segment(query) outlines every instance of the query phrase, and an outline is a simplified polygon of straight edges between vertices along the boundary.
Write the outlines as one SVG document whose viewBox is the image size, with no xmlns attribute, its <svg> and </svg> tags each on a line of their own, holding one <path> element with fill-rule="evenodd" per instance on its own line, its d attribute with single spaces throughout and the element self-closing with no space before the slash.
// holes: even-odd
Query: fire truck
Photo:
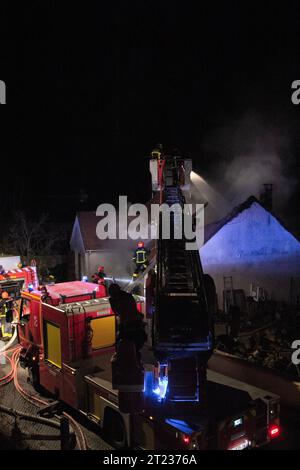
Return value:
<svg viewBox="0 0 300 470">
<path fill-rule="evenodd" d="M 246 449 L 263 446 L 279 435 L 279 397 L 267 391 L 256 388 L 207 369 L 207 363 L 213 351 L 213 325 L 214 285 L 211 279 L 203 274 L 198 249 L 187 250 L 184 237 L 178 239 L 174 234 L 190 183 L 191 160 L 178 157 L 161 156 L 150 160 L 154 198 L 174 210 L 170 218 L 171 230 L 169 239 L 164 239 L 160 231 L 154 246 L 155 255 L 144 273 L 126 288 L 134 294 L 138 310 L 143 314 L 147 328 L 148 340 L 141 353 L 141 361 L 132 346 L 116 347 L 116 320 L 104 286 L 80 281 L 67 282 L 23 290 L 18 325 L 19 342 L 22 346 L 21 365 L 27 368 L 33 385 L 41 390 L 45 389 L 58 399 L 82 413 L 101 428 L 108 440 L 115 448 L 195 450 L 208 449 Z"/>
<path fill-rule="evenodd" d="M 19 308 L 19 304 L 21 296 L 22 289 L 37 288 L 38 282 L 35 265 L 22 268 L 18 268 L 7 270 L 2 270 L 0 277 L 0 292 L 6 291 L 9 297 L 7 302 L 1 306 L 0 317 L 0 335 L 2 339 L 6 340 L 12 337 L 11 321 L 16 319 L 17 312 Z M 12 317 L 10 321 L 8 321 L 8 314 L 7 316 L 8 309 L 12 309 Z M 10 258 L 5 258 L 6 260 Z"/>
</svg>

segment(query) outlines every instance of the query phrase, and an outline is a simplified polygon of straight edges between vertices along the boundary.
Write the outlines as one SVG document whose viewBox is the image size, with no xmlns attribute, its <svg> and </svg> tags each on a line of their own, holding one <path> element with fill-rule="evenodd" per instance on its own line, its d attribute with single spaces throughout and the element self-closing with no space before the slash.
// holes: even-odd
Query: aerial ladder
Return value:
<svg viewBox="0 0 300 470">
<path fill-rule="evenodd" d="M 167 415 L 193 413 L 196 407 L 205 408 L 206 396 L 206 365 L 213 349 L 212 311 L 209 306 L 206 284 L 207 279 L 203 273 L 198 249 L 187 249 L 187 241 L 184 235 L 183 215 L 185 200 L 185 193 L 189 188 L 190 181 L 191 161 L 178 157 L 162 155 L 159 159 L 151 158 L 150 163 L 150 170 L 152 177 L 153 201 L 157 200 L 158 192 L 160 205 L 169 211 L 169 236 L 165 238 L 162 232 L 162 210 L 159 216 L 159 233 L 155 245 L 155 258 L 141 279 L 144 284 L 146 301 L 146 316 L 148 324 L 149 348 L 152 353 L 153 370 L 149 364 L 145 364 L 145 393 L 148 407 L 156 408 Z"/>
</svg>

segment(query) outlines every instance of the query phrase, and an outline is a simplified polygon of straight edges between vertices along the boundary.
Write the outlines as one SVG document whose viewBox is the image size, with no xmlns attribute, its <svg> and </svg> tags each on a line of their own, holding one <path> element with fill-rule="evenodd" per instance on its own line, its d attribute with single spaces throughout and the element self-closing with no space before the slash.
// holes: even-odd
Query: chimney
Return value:
<svg viewBox="0 0 300 470">
<path fill-rule="evenodd" d="M 269 183 L 264 183 L 263 186 L 262 190 L 260 194 L 260 200 L 267 210 L 272 211 L 273 209 L 273 184 Z"/>
</svg>

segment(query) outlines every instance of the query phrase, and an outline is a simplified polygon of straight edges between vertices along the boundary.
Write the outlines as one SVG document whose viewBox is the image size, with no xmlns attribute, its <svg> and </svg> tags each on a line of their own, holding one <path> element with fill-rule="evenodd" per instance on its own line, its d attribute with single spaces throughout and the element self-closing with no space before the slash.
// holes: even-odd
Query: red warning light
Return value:
<svg viewBox="0 0 300 470">
<path fill-rule="evenodd" d="M 189 444 L 190 442 L 190 437 L 185 435 L 184 437 L 183 435 L 183 440 L 185 444 Z"/>
<path fill-rule="evenodd" d="M 269 436 L 272 438 L 279 436 L 280 432 L 280 429 L 278 425 L 274 424 L 272 425 L 270 425 L 269 428 L 268 433 L 269 431 Z"/>
</svg>

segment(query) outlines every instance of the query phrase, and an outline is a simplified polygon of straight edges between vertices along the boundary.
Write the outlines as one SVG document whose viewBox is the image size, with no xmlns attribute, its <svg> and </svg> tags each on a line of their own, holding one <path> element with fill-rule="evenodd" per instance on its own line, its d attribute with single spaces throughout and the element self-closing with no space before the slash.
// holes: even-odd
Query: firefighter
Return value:
<svg viewBox="0 0 300 470">
<path fill-rule="evenodd" d="M 135 249 L 134 257 L 132 258 L 135 262 L 136 267 L 134 272 L 133 274 L 133 278 L 134 278 L 138 277 L 139 273 L 144 271 L 147 267 L 149 263 L 148 259 L 149 251 L 145 248 L 144 244 L 145 243 L 141 241 L 139 242 L 138 243 L 136 251 Z"/>
<path fill-rule="evenodd" d="M 51 285 L 54 284 L 55 284 L 55 279 L 54 275 L 50 274 L 49 275 L 47 278 L 47 284 Z"/>
<path fill-rule="evenodd" d="M 161 143 L 157 144 L 155 148 L 151 151 L 150 155 L 152 159 L 157 159 L 159 162 L 163 157 L 163 147 Z"/>
<path fill-rule="evenodd" d="M 11 328 L 10 324 L 13 320 L 13 302 L 9 295 L 7 291 L 3 291 L 1 294 L 0 309 L 0 330 L 2 338 L 8 337 L 6 338 L 8 338 L 12 336 L 11 332 Z"/>
<path fill-rule="evenodd" d="M 25 268 L 27 265 L 25 261 L 20 261 L 17 266 L 19 269 Z"/>
<path fill-rule="evenodd" d="M 105 278 L 107 277 L 104 270 L 104 266 L 100 266 L 97 268 L 97 272 L 92 275 L 92 279 L 94 283 L 99 284 L 105 284 Z"/>
<path fill-rule="evenodd" d="M 117 283 L 112 283 L 108 289 L 109 295 L 109 299 L 111 307 L 117 318 L 118 323 L 117 328 L 117 343 L 123 339 L 130 341 L 135 345 L 137 356 L 140 360 L 140 351 L 147 339 L 147 336 L 145 330 L 145 326 L 142 314 L 138 311 L 135 299 L 132 294 L 123 291 Z"/>
<path fill-rule="evenodd" d="M 1 296 L 0 308 L 1 307 L 3 307 L 9 299 L 9 293 L 6 291 L 2 291 Z"/>
<path fill-rule="evenodd" d="M 47 268 L 43 269 L 41 269 L 42 279 L 42 284 L 44 284 L 51 285 L 55 283 L 55 277 L 51 274 L 49 269 Z"/>
</svg>

